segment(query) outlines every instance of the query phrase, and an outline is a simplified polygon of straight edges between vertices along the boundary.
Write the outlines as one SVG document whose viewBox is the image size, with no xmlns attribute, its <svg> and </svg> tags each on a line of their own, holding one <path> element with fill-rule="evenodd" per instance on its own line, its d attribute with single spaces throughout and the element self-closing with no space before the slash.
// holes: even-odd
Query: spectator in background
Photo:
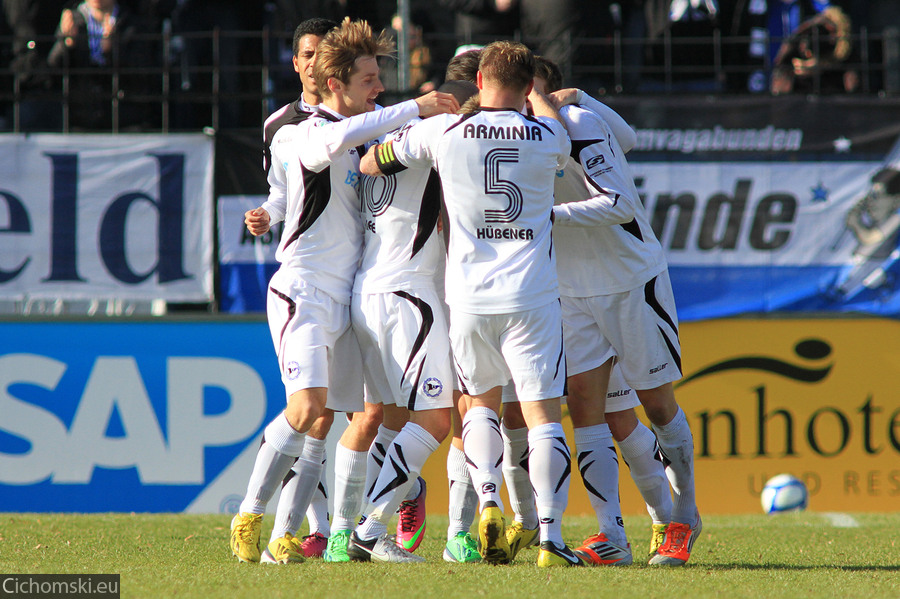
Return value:
<svg viewBox="0 0 900 599">
<path fill-rule="evenodd" d="M 518 0 L 520 13 L 520 24 L 523 40 L 534 52 L 562 67 L 564 78 L 571 78 L 570 66 L 573 56 L 573 40 L 576 25 L 580 20 L 581 5 L 586 3 L 573 0 Z"/>
<path fill-rule="evenodd" d="M 514 39 L 519 26 L 519 12 L 516 0 L 438 0 L 441 6 L 454 12 L 456 43 L 457 47 L 471 44 L 482 45 L 501 39 Z"/>
<path fill-rule="evenodd" d="M 859 84 L 858 73 L 846 66 L 851 55 L 852 45 L 850 20 L 840 8 L 832 5 L 819 14 L 800 24 L 792 34 L 783 42 L 775 59 L 771 89 L 774 94 L 797 92 L 813 93 L 842 91 L 847 92 L 855 91 Z"/>
<path fill-rule="evenodd" d="M 51 79 L 47 71 L 46 59 L 53 44 L 53 34 L 67 0 L 3 0 L 2 6 L 7 28 L 3 28 L 3 34 L 13 36 L 12 45 L 0 52 L 0 59 L 9 61 L 11 76 L 17 77 L 22 99 L 20 117 L 20 126 L 23 131 L 55 131 L 61 128 L 61 113 L 57 110 L 58 99 L 51 96 L 53 88 Z M 14 89 L 13 81 L 4 79 L 2 86 L 8 90 Z M 10 111 L 8 124 L 12 126 Z"/>
<path fill-rule="evenodd" d="M 175 128 L 200 128 L 207 126 L 226 128 L 258 126 L 261 116 L 258 99 L 237 99 L 242 89 L 258 89 L 258 68 L 245 74 L 240 72 L 241 65 L 261 65 L 262 55 L 259 41 L 243 38 L 239 33 L 261 29 L 265 13 L 258 4 L 239 0 L 179 0 L 177 8 L 172 12 L 173 32 L 184 37 L 184 45 L 177 75 L 179 85 L 186 101 L 178 106 Z M 214 90 L 215 78 L 217 74 L 219 95 L 218 120 L 214 117 L 210 95 Z M 217 29 L 221 32 L 218 47 L 214 48 L 214 40 L 211 33 Z M 209 68 L 216 66 L 219 70 L 215 73 Z"/>
<path fill-rule="evenodd" d="M 85 0 L 72 9 L 64 9 L 61 13 L 56 41 L 49 54 L 47 61 L 51 67 L 75 71 L 70 76 L 70 91 L 68 98 L 70 113 L 70 128 L 76 130 L 107 130 L 139 128 L 145 123 L 145 105 L 131 101 L 131 96 L 141 94 L 143 75 L 122 74 L 116 79 L 119 69 L 144 65 L 148 54 L 136 36 L 139 31 L 139 20 L 115 0 Z"/>
</svg>

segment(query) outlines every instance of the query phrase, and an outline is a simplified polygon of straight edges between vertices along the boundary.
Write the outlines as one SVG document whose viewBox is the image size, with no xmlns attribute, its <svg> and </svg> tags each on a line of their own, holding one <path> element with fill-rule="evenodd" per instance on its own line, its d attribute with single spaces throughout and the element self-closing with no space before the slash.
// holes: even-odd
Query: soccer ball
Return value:
<svg viewBox="0 0 900 599">
<path fill-rule="evenodd" d="M 780 474 L 770 479 L 766 482 L 761 494 L 761 503 L 765 513 L 772 514 L 793 511 L 802 511 L 807 507 L 808 499 L 808 491 L 804 483 L 790 474 Z"/>
</svg>

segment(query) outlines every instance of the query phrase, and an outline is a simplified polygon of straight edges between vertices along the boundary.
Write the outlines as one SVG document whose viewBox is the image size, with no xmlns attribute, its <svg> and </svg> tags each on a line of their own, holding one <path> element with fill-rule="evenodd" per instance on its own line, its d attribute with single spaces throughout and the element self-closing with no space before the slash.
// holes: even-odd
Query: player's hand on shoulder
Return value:
<svg viewBox="0 0 900 599">
<path fill-rule="evenodd" d="M 437 91 L 433 91 L 415 99 L 419 107 L 419 116 L 423 118 L 439 114 L 450 113 L 456 113 L 459 109 L 459 105 L 457 99 L 451 94 Z"/>
<path fill-rule="evenodd" d="M 582 91 L 576 88 L 565 88 L 548 94 L 548 99 L 558 111 L 562 106 L 577 104 L 580 102 Z"/>
<path fill-rule="evenodd" d="M 252 210 L 245 212 L 245 224 L 252 235 L 259 236 L 268 232 L 270 228 L 270 216 L 266 210 L 261 207 L 259 207 Z"/>
</svg>

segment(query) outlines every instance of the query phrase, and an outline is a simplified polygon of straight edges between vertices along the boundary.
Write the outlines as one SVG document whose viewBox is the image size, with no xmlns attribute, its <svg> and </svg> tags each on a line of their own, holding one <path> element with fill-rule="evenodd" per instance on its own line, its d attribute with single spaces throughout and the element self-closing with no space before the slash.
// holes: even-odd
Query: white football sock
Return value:
<svg viewBox="0 0 900 599">
<path fill-rule="evenodd" d="M 297 459 L 283 485 L 276 512 L 275 522 L 270 538 L 270 542 L 282 537 L 288 532 L 295 537 L 301 525 L 306 511 L 315 492 L 322 474 L 325 449 L 325 440 L 307 436 L 301 456 Z"/>
<path fill-rule="evenodd" d="M 551 541 L 562 547 L 564 543 L 561 530 L 563 513 L 567 505 L 571 466 L 571 460 L 562 425 L 558 423 L 548 423 L 529 429 L 528 442 L 530 448 L 529 463 L 529 471 L 538 511 L 541 541 Z"/>
<path fill-rule="evenodd" d="M 247 492 L 240 506 L 240 512 L 259 514 L 264 513 L 266 506 L 302 451 L 306 434 L 295 432 L 282 412 L 267 426 L 264 433 L 263 442 L 258 451 L 248 484 Z"/>
<path fill-rule="evenodd" d="M 623 459 L 630 469 L 630 474 L 645 501 L 648 511 L 654 524 L 665 524 L 670 523 L 673 505 L 669 483 L 661 458 L 658 454 L 658 447 L 655 434 L 639 421 L 637 426 L 628 437 L 618 443 Z"/>
<path fill-rule="evenodd" d="M 373 486 L 379 475 L 387 452 L 390 445 L 397 436 L 399 432 L 385 427 L 384 425 L 379 425 L 377 433 L 369 449 L 368 453 L 366 471 L 366 488 L 364 500 L 368 500 L 368 498 Z"/>
<path fill-rule="evenodd" d="M 493 501 L 503 511 L 503 504 L 500 494 L 502 479 L 500 465 L 502 461 L 503 447 L 499 417 L 494 411 L 486 407 L 473 407 L 468 410 L 463 420 L 463 429 L 462 436 L 465 454 L 472 482 L 479 499 L 479 511 L 483 510 L 486 502 Z"/>
<path fill-rule="evenodd" d="M 464 452 L 451 443 L 447 458 L 447 467 L 449 483 L 449 522 L 447 534 L 448 541 L 461 532 L 468 533 L 477 513 L 478 498 L 473 487 L 468 469 L 466 465 Z"/>
<path fill-rule="evenodd" d="M 318 533 L 326 537 L 330 537 L 330 530 L 327 482 L 326 480 L 327 472 L 327 460 L 323 458 L 322 465 L 322 472 L 321 476 L 306 513 L 309 525 L 309 534 Z"/>
<path fill-rule="evenodd" d="M 515 515 L 515 521 L 521 522 L 526 529 L 535 529 L 538 525 L 538 520 L 533 491 L 528 470 L 528 429 L 525 427 L 517 429 L 509 429 L 501 422 L 501 434 L 503 438 L 504 448 L 502 471 L 512 509 Z"/>
<path fill-rule="evenodd" d="M 387 522 L 396 512 L 411 486 L 416 483 L 419 474 L 427 459 L 439 446 L 437 440 L 420 425 L 408 421 L 391 444 L 386 455 L 385 464 L 374 486 L 364 513 L 366 517 L 365 521 L 357 530 L 357 534 L 364 540 L 375 538 L 386 531 Z"/>
<path fill-rule="evenodd" d="M 333 531 L 345 531 L 354 529 L 361 513 L 365 489 L 368 452 L 351 450 L 338 443 L 335 453 L 334 465 L 335 473 L 334 503 L 334 514 L 331 527 Z"/>
<path fill-rule="evenodd" d="M 595 512 L 600 532 L 606 535 L 608 540 L 621 546 L 627 543 L 621 512 L 618 483 L 619 469 L 617 456 L 609 426 L 606 423 L 574 429 L 574 436 L 578 466 L 591 504 Z"/>
<path fill-rule="evenodd" d="M 660 449 L 666 461 L 666 472 L 672 487 L 674 498 L 672 514 L 672 521 L 696 526 L 697 520 L 697 511 L 695 494 L 693 452 L 693 438 L 685 415 L 679 406 L 677 413 L 670 423 L 664 426 L 654 427 Z"/>
</svg>

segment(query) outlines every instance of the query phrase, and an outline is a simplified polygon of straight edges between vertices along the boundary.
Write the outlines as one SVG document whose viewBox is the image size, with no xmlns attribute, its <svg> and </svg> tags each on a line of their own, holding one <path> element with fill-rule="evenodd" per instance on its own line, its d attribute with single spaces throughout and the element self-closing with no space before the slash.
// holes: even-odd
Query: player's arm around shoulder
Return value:
<svg viewBox="0 0 900 599">
<path fill-rule="evenodd" d="M 637 135 L 633 128 L 614 110 L 602 102 L 594 98 L 582 90 L 575 88 L 567 88 L 556 91 L 549 95 L 550 100 L 561 112 L 564 106 L 578 105 L 591 112 L 604 121 L 614 134 L 622 150 L 626 153 L 633 149 L 637 143 Z"/>
<path fill-rule="evenodd" d="M 410 123 L 393 133 L 386 142 L 372 146 L 360 162 L 360 173 L 370 176 L 379 176 L 395 174 L 407 168 L 429 167 L 433 166 L 434 150 L 434 143 L 441 138 L 441 134 L 455 117 L 450 114 L 442 114 L 436 117 Z"/>
</svg>

